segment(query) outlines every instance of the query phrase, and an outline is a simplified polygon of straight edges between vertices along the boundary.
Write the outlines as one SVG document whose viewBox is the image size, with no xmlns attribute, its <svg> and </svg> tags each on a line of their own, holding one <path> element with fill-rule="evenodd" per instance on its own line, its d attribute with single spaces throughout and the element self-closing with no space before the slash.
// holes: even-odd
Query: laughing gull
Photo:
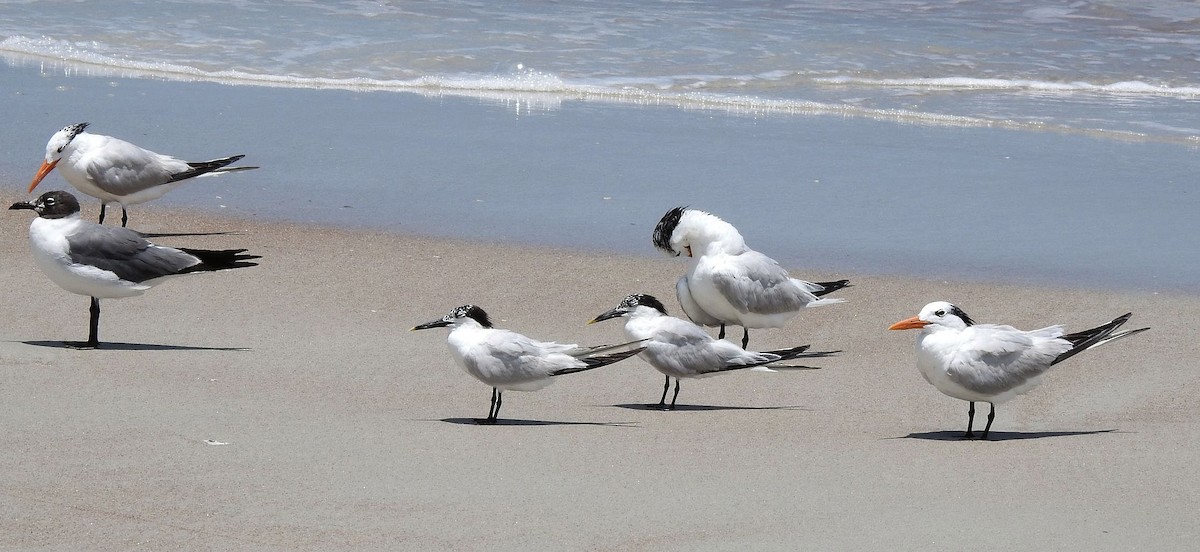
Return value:
<svg viewBox="0 0 1200 552">
<path fill-rule="evenodd" d="M 98 347 L 99 299 L 118 298 L 136 296 L 171 277 L 186 274 L 255 266 L 250 260 L 260 256 L 245 254 L 245 249 L 221 250 L 177 249 L 153 244 L 131 229 L 99 225 L 81 220 L 79 204 L 74 196 L 64 191 L 51 191 L 43 194 L 33 203 L 24 202 L 14 203 L 9 209 L 31 209 L 40 215 L 30 224 L 30 241 L 35 262 L 53 282 L 69 292 L 91 297 L 89 335 L 87 343 L 70 345 L 85 348 Z"/>
<path fill-rule="evenodd" d="M 747 347 L 750 328 L 779 328 L 804 308 L 840 303 L 843 299 L 817 298 L 850 285 L 848 280 L 814 283 L 793 278 L 772 258 L 749 248 L 735 227 L 716 216 L 700 210 L 678 207 L 667 212 L 653 230 L 652 241 L 656 247 L 674 256 L 686 255 L 690 261 L 689 271 L 676 282 L 677 297 L 685 313 L 693 322 L 706 326 L 720 326 L 719 339 L 724 337 L 726 324 L 740 325 L 745 329 L 741 347 Z"/>
<path fill-rule="evenodd" d="M 128 142 L 108 136 L 84 132 L 87 122 L 67 126 L 54 134 L 47 143 L 45 158 L 27 190 L 31 193 L 47 175 L 57 167 L 65 180 L 82 193 L 98 198 L 101 202 L 99 222 L 103 224 L 107 204 L 114 203 L 122 206 L 122 227 L 127 225 L 127 206 L 157 199 L 186 180 L 198 176 L 253 169 L 258 167 L 226 167 L 244 157 L 239 155 L 202 162 L 188 162 L 147 150 Z"/>
<path fill-rule="evenodd" d="M 536 391 L 550 384 L 553 377 L 598 368 L 624 359 L 643 351 L 641 347 L 608 354 L 600 354 L 638 344 L 637 342 L 589 347 L 538 341 L 512 331 L 494 328 L 486 312 L 478 306 L 466 305 L 452 310 L 442 318 L 415 326 L 410 331 L 449 326 L 451 330 L 447 340 L 452 355 L 457 363 L 473 377 L 492 387 L 492 399 L 487 418 L 475 420 L 480 424 L 496 424 L 504 390 L 525 391 Z"/>
<path fill-rule="evenodd" d="M 1144 331 L 1148 328 L 1116 332 L 1132 315 L 1127 313 L 1102 326 L 1066 335 L 1064 326 L 1058 325 L 1030 331 L 1023 331 L 1007 325 L 978 324 L 957 306 L 945 301 L 928 303 L 918 315 L 893 324 L 889 330 L 920 329 L 916 344 L 918 368 L 925 380 L 946 395 L 969 402 L 968 425 L 964 438 L 974 438 L 972 427 L 976 401 L 988 402 L 991 407 L 981 438 L 986 440 L 995 415 L 995 405 L 1011 399 L 1037 386 L 1041 378 L 1052 366 L 1085 350 Z"/>
<path fill-rule="evenodd" d="M 798 358 L 817 358 L 830 356 L 839 352 L 807 352 L 809 345 L 774 351 L 760 352 L 749 352 L 724 339 L 715 339 L 694 323 L 668 315 L 663 304 L 653 296 L 645 294 L 634 294 L 628 296 L 616 307 L 594 318 L 589 324 L 620 317 L 627 317 L 624 329 L 631 340 L 644 340 L 645 349 L 638 356 L 666 376 L 663 391 L 659 404 L 646 406 L 674 410 L 679 392 L 679 379 L 707 377 L 742 369 L 773 372 L 766 364 Z M 673 376 L 675 380 L 675 392 L 669 406 L 664 403 Z"/>
</svg>

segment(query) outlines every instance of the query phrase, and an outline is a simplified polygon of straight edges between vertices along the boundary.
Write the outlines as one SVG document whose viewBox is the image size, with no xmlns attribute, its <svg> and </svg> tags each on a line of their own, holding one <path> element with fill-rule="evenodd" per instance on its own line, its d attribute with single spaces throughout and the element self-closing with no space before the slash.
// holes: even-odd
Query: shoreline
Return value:
<svg viewBox="0 0 1200 552">
<path fill-rule="evenodd" d="M 65 124 L 90 120 L 94 132 L 119 136 L 162 152 L 200 160 L 242 152 L 260 170 L 188 183 L 160 200 L 163 206 L 278 220 L 464 239 L 484 237 L 510 243 L 636 254 L 646 251 L 648 230 L 665 211 L 681 204 L 711 211 L 739 227 L 750 245 L 789 266 L 826 267 L 858 272 L 1120 290 L 1124 287 L 1200 294 L 1200 254 L 1182 239 L 1200 231 L 1195 195 L 1186 192 L 1194 160 L 1188 148 L 986 128 L 951 129 L 829 117 L 714 115 L 666 107 L 619 107 L 569 103 L 549 106 L 393 93 L 275 89 L 39 73 L 37 68 L 0 67 L 10 81 L 14 131 L 0 137 L 0 150 L 11 152 L 0 164 L 0 177 L 19 190 L 40 162 L 46 137 Z M 123 117 L 123 113 L 159 112 L 159 117 Z M 67 186 L 52 173 L 45 184 Z M 1088 159 L 1088 163 L 1063 163 L 1061 159 Z"/>
<path fill-rule="evenodd" d="M 1200 296 L 1130 293 L 794 271 L 809 279 L 850 278 L 855 285 L 836 294 L 849 302 L 810 310 L 780 329 L 752 331 L 750 347 L 759 350 L 805 344 L 846 352 L 818 363 L 821 370 L 774 374 L 738 373 L 684 382 L 676 413 L 644 410 L 661 392 L 662 376 L 637 359 L 566 377 L 538 393 L 506 393 L 502 424 L 490 428 L 468 424 L 488 409 L 488 389 L 452 364 L 443 331 L 407 331 L 464 303 L 479 304 L 499 326 L 541 339 L 597 345 L 622 339 L 621 323 L 585 324 L 632 292 L 652 293 L 679 316 L 673 282 L 685 269 L 679 259 L 604 254 L 257 221 L 142 204 L 130 213 L 132 226 L 143 231 L 235 231 L 231 235 L 159 238 L 159 244 L 209 248 L 247 247 L 263 257 L 258 267 L 178 278 L 133 299 L 104 301 L 100 339 L 124 345 L 93 351 L 62 350 L 55 342 L 85 335 L 87 300 L 58 289 L 32 264 L 27 239 L 28 213 L 0 218 L 7 323 L 0 327 L 0 393 L 8 444 L 0 454 L 1 548 L 357 549 L 771 549 L 921 548 L 935 550 L 1080 547 L 1098 550 L 1186 547 L 1194 538 L 1188 513 L 1200 498 L 1200 476 L 1189 468 L 1200 445 L 1200 425 L 1194 420 L 1200 379 L 1191 365 L 1200 352 L 1193 333 Z M 1042 386 L 997 408 L 993 442 L 959 442 L 967 406 L 924 383 L 913 364 L 913 334 L 885 329 L 935 298 L 953 300 L 978 320 L 1033 328 L 1063 322 L 1076 331 L 1133 310 L 1130 327 L 1151 326 L 1152 331 L 1077 356 L 1049 374 Z M 986 495 L 986 508 L 963 507 Z"/>
</svg>

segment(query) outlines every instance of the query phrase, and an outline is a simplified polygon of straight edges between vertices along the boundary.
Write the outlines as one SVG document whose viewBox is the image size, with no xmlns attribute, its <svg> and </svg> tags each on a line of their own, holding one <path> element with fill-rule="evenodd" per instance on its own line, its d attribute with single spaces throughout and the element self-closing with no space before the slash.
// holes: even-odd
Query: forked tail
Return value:
<svg viewBox="0 0 1200 552">
<path fill-rule="evenodd" d="M 1112 341 L 1148 330 L 1149 327 L 1113 333 L 1129 320 L 1133 313 L 1127 313 L 1104 325 L 1078 332 L 1061 336 L 1061 338 L 1070 342 L 1073 347 L 1069 350 L 1059 355 L 1051 364 L 1056 364 L 1083 351 Z"/>
<path fill-rule="evenodd" d="M 620 361 L 637 354 L 644 350 L 645 346 L 630 350 L 603 355 L 591 356 L 578 359 L 586 364 L 581 367 L 573 367 L 551 372 L 549 376 L 556 376 L 585 371 L 597 368 Z"/>
</svg>

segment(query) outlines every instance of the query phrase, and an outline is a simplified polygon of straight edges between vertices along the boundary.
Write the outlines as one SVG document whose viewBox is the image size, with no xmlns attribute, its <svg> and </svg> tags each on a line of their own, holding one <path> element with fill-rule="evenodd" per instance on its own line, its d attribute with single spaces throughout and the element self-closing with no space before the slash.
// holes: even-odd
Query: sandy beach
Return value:
<svg viewBox="0 0 1200 552">
<path fill-rule="evenodd" d="M 544 339 L 593 344 L 621 340 L 620 322 L 585 323 L 633 291 L 657 295 L 678 315 L 672 286 L 684 263 L 663 257 L 601 254 L 234 219 L 143 205 L 130 214 L 141 231 L 232 231 L 232 235 L 158 239 L 163 244 L 213 248 L 246 247 L 263 256 L 260 267 L 172 280 L 138 298 L 103 302 L 100 351 L 65 350 L 59 342 L 85 337 L 87 300 L 56 288 L 33 266 L 26 242 L 28 211 L 0 216 L 0 274 L 7 322 L 0 326 L 0 400 L 6 444 L 0 451 L 0 548 L 15 550 L 524 550 L 1187 549 L 1195 543 L 1200 478 L 1193 466 L 1200 444 L 1196 324 L 1196 296 L 1022 287 L 795 270 L 808 279 L 853 278 L 845 304 L 810 310 L 783 329 L 753 332 L 752 349 L 806 344 L 846 351 L 812 372 L 734 374 L 683 383 L 678 412 L 651 411 L 637 405 L 657 401 L 663 379 L 639 359 L 568 377 L 537 393 L 507 393 L 499 426 L 479 427 L 469 421 L 486 413 L 490 390 L 453 365 L 441 331 L 408 332 L 409 328 L 467 302 L 487 308 L 497 325 Z M 1153 326 L 1149 333 L 1080 356 L 1058 367 L 1041 388 L 1000 407 L 990 442 L 960 441 L 967 406 L 929 387 L 914 369 L 913 334 L 884 329 L 934 299 L 954 300 L 977 319 L 1033 328 L 1058 322 L 1079 330 L 1134 310 L 1133 326 Z"/>
</svg>

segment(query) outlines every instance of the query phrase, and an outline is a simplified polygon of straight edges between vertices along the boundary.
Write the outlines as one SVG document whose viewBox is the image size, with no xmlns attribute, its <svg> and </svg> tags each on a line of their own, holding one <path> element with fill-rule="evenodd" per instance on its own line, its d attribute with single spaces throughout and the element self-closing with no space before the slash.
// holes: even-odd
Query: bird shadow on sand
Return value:
<svg viewBox="0 0 1200 552">
<path fill-rule="evenodd" d="M 1006 441 L 1090 435 L 1112 433 L 1119 432 L 1115 429 L 1107 429 L 1105 430 L 1081 431 L 1055 431 L 1033 432 L 1019 432 L 993 431 L 989 433 L 987 441 Z M 898 438 L 943 441 L 977 441 L 982 440 L 977 436 L 973 438 L 963 438 L 963 431 L 936 431 L 932 432 L 911 433 L 906 436 Z"/>
<path fill-rule="evenodd" d="M 494 423 L 488 424 L 482 424 L 475 418 L 444 418 L 439 421 L 461 425 L 476 425 L 485 426 L 489 425 L 500 426 L 595 426 L 622 427 L 638 427 L 635 422 L 583 422 L 561 421 L 535 420 L 497 419 Z"/>
<path fill-rule="evenodd" d="M 748 411 L 759 410 L 794 410 L 809 411 L 812 409 L 799 406 L 771 406 L 765 407 L 743 406 L 703 405 L 698 405 L 678 404 L 672 409 L 666 409 L 656 404 L 617 404 L 612 406 L 618 408 L 633 410 L 654 411 L 670 412 L 671 411 L 731 411 L 744 410 Z"/>
<path fill-rule="evenodd" d="M 174 350 L 187 351 L 248 351 L 252 349 L 239 347 L 214 347 L 132 343 L 107 342 L 100 342 L 98 347 L 90 349 L 121 351 L 170 351 Z M 33 346 L 42 347 L 64 349 L 91 350 L 86 347 L 82 347 L 77 343 L 58 341 L 39 340 L 37 341 L 23 341 L 22 343 Z"/>
</svg>

